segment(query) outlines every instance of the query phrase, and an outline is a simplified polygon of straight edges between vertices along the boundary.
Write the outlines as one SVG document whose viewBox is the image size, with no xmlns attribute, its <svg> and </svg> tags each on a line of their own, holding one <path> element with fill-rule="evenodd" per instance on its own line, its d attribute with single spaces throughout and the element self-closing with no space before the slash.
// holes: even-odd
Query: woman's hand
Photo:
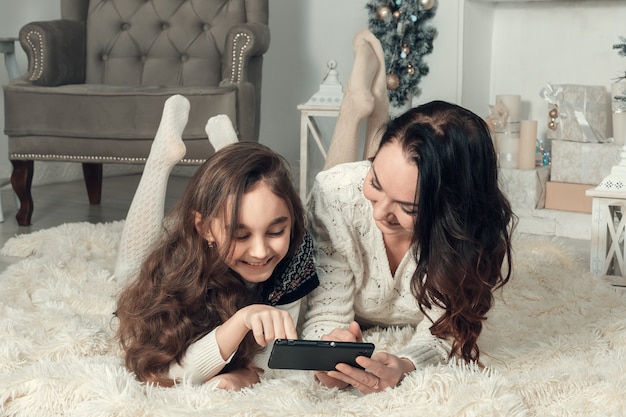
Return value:
<svg viewBox="0 0 626 417">
<path fill-rule="evenodd" d="M 388 387 L 396 387 L 407 373 L 415 370 L 413 363 L 407 359 L 383 352 L 378 352 L 370 358 L 363 356 L 357 357 L 356 362 L 366 370 L 356 368 L 346 364 L 338 364 L 336 370 L 325 372 L 318 372 L 314 375 L 320 382 L 328 387 L 343 388 L 351 384 L 364 394 L 381 391 Z M 362 342 L 362 332 L 358 324 L 353 321 L 347 329 L 335 329 L 330 333 L 323 336 L 322 340 L 353 342 Z"/>
<path fill-rule="evenodd" d="M 210 379 L 208 382 L 219 381 L 216 388 L 238 391 L 245 387 L 249 387 L 260 381 L 260 375 L 263 371 L 262 369 L 252 366 L 251 367 L 243 368 L 226 373 L 218 375 Z"/>
<path fill-rule="evenodd" d="M 363 339 L 362 332 L 359 325 L 356 321 L 352 321 L 347 329 L 340 329 L 338 328 L 331 331 L 331 333 L 322 336 L 321 340 L 328 341 L 355 342 L 362 342 Z"/>
<path fill-rule="evenodd" d="M 359 325 L 355 320 L 350 324 L 348 329 L 335 329 L 328 334 L 322 336 L 321 340 L 330 341 L 353 342 L 362 342 L 362 332 Z M 331 377 L 326 371 L 315 372 L 315 378 L 324 385 L 330 388 L 337 388 L 342 389 L 349 385 L 349 383 L 343 380 Z"/>
<path fill-rule="evenodd" d="M 402 380 L 405 374 L 416 369 L 412 362 L 405 358 L 400 358 L 394 355 L 384 352 L 378 352 L 370 358 L 360 356 L 355 361 L 366 370 L 358 369 L 346 364 L 338 364 L 335 371 L 328 371 L 327 376 L 348 385 L 352 385 L 364 394 L 381 391 L 389 387 L 396 387 Z"/>
</svg>

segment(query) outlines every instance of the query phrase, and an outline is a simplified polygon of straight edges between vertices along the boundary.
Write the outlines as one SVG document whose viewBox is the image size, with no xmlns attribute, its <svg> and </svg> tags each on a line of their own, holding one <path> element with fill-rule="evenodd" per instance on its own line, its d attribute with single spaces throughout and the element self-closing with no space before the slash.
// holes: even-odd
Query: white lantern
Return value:
<svg viewBox="0 0 626 417">
<path fill-rule="evenodd" d="M 307 106 L 319 106 L 323 107 L 334 106 L 340 106 L 343 96 L 343 88 L 338 78 L 338 72 L 336 71 L 337 63 L 334 59 L 330 59 L 327 64 L 328 71 L 326 73 L 318 91 L 304 104 Z"/>
<path fill-rule="evenodd" d="M 619 164 L 612 167 L 611 172 L 597 187 L 586 191 L 586 195 L 593 197 L 592 210 L 590 268 L 592 273 L 610 277 L 612 281 L 621 285 L 626 284 L 626 259 L 625 254 L 626 218 L 626 145 L 622 149 L 620 154 L 621 160 Z"/>
</svg>

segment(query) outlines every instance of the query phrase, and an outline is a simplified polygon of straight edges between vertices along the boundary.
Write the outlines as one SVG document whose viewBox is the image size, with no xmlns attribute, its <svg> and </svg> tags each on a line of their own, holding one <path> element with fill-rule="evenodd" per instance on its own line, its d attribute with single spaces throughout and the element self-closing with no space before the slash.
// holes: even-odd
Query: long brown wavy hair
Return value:
<svg viewBox="0 0 626 417">
<path fill-rule="evenodd" d="M 302 241 L 305 231 L 303 206 L 293 184 L 288 164 L 282 157 L 264 145 L 252 142 L 240 142 L 225 147 L 213 155 L 199 168 L 191 179 L 182 197 L 165 218 L 162 237 L 142 265 L 139 275 L 122 291 L 118 299 L 116 315 L 119 319 L 118 337 L 125 352 L 125 365 L 141 380 L 172 386 L 173 381 L 166 376 L 172 362 L 180 363 L 188 347 L 224 322 L 240 309 L 253 303 L 261 303 L 262 284 L 253 290 L 249 289 L 242 278 L 225 264 L 224 260 L 233 249 L 234 233 L 238 228 L 240 204 L 243 196 L 260 182 L 266 183 L 274 193 L 285 201 L 292 217 L 290 248 L 282 263 L 294 253 Z M 226 245 L 210 248 L 203 235 L 214 218 L 231 219 Z M 224 371 L 240 368 L 247 365 L 260 348 L 249 333 L 241 344 L 234 357 Z M 195 224 L 195 213 L 200 213 L 202 220 L 199 234 Z"/>
<path fill-rule="evenodd" d="M 489 129 L 483 119 L 468 110 L 456 105 L 440 101 L 435 101 L 417 107 L 392 120 L 385 126 L 379 149 L 392 141 L 398 141 L 402 146 L 405 156 L 418 166 L 416 202 L 418 208 L 414 224 L 413 244 L 416 248 L 417 268 L 411 280 L 412 291 L 423 313 L 434 305 L 443 308 L 446 312 L 429 328 L 434 336 L 453 341 L 450 356 L 459 356 L 466 361 L 478 361 L 480 353 L 477 341 L 487 314 L 493 303 L 493 291 L 507 283 L 511 275 L 511 236 L 517 220 L 507 199 L 498 186 L 497 159 Z"/>
</svg>

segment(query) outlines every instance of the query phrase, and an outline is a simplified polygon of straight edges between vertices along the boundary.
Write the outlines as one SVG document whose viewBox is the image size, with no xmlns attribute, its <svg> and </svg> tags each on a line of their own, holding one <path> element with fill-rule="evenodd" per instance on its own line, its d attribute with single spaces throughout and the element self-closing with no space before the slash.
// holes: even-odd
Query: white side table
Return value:
<svg viewBox="0 0 626 417">
<path fill-rule="evenodd" d="M 0 39 L 0 53 L 4 54 L 4 60 L 6 69 L 10 80 L 16 78 L 20 75 L 19 70 L 15 56 L 15 43 L 19 38 L 5 37 Z M 4 222 L 1 197 L 0 199 L 0 222 Z"/>
<path fill-rule="evenodd" d="M 300 197 L 304 204 L 308 202 L 307 185 L 308 163 L 308 147 L 309 133 L 314 140 L 325 161 L 327 157 L 327 149 L 322 139 L 320 131 L 314 117 L 337 117 L 339 113 L 339 106 L 319 106 L 302 104 L 297 106 L 301 114 L 300 123 L 300 168 L 299 189 Z"/>
</svg>

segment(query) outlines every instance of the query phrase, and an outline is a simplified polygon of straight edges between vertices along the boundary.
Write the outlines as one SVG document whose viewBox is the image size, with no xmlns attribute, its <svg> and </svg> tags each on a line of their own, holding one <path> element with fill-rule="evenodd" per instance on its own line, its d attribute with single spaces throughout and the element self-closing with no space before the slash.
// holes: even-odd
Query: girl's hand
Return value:
<svg viewBox="0 0 626 417">
<path fill-rule="evenodd" d="M 358 369 L 346 364 L 338 364 L 335 371 L 330 371 L 327 373 L 328 377 L 353 386 L 364 394 L 368 394 L 381 391 L 389 387 L 396 387 L 402 380 L 405 374 L 416 369 L 412 362 L 405 358 L 400 358 L 394 355 L 383 352 L 378 352 L 370 358 L 360 356 L 355 361 L 366 370 Z"/>
<path fill-rule="evenodd" d="M 222 357 L 225 361 L 237 350 L 241 342 L 248 333 L 252 331 L 256 342 L 261 346 L 265 346 L 275 338 L 297 339 L 297 335 L 294 324 L 288 312 L 277 308 L 261 304 L 255 304 L 247 306 L 238 311 L 230 318 L 217 328 L 215 337 Z"/>
<path fill-rule="evenodd" d="M 243 308 L 236 313 L 234 317 L 238 317 L 247 330 L 252 332 L 257 343 L 261 346 L 266 346 L 268 342 L 278 339 L 297 339 L 298 337 L 294 324 L 288 312 L 274 307 L 260 304 L 255 304 Z"/>
<path fill-rule="evenodd" d="M 252 367 L 238 369 L 230 372 L 218 375 L 210 379 L 208 382 L 219 381 L 216 388 L 238 391 L 245 387 L 249 387 L 260 381 L 260 375 L 263 371 L 262 369 L 251 366 Z"/>
</svg>

